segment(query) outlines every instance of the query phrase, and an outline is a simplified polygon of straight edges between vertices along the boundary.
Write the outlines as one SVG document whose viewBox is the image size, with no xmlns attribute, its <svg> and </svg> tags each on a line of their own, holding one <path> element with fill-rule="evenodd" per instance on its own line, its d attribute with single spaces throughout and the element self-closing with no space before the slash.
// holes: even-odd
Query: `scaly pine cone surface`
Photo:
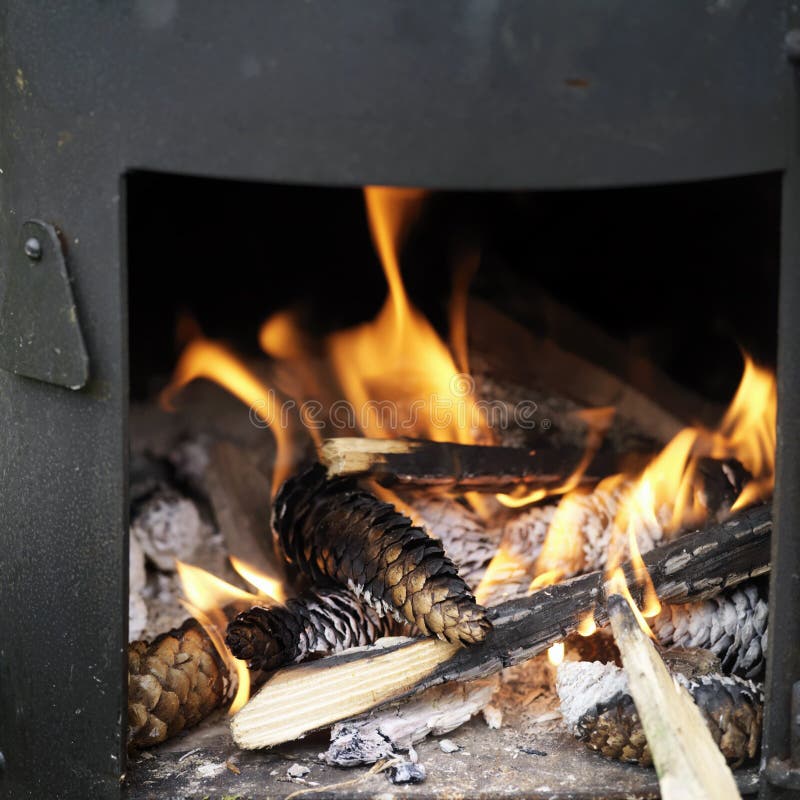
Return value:
<svg viewBox="0 0 800 800">
<path fill-rule="evenodd" d="M 416 625 L 423 634 L 433 634 L 452 643 L 469 644 L 482 641 L 491 627 L 483 607 L 479 606 L 451 560 L 445 556 L 441 542 L 432 538 L 389 504 L 358 488 L 352 480 L 343 478 L 328 480 L 324 466 L 315 465 L 308 470 L 285 482 L 274 501 L 273 525 L 279 543 L 287 560 L 319 586 L 332 582 L 348 588 L 379 612 Z"/>
</svg>

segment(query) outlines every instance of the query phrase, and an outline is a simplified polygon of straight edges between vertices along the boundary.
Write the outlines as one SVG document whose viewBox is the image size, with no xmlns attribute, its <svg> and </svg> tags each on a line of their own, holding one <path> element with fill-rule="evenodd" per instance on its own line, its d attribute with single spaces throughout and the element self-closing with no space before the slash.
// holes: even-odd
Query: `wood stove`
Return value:
<svg viewBox="0 0 800 800">
<path fill-rule="evenodd" d="M 130 175 L 142 171 L 245 181 L 334 186 L 389 185 L 492 190 L 584 189 L 674 183 L 774 172 L 782 179 L 778 368 L 778 463 L 770 597 L 770 642 L 761 790 L 763 797 L 788 797 L 797 787 L 796 683 L 800 678 L 797 598 L 800 455 L 800 365 L 793 312 L 800 299 L 796 106 L 797 15 L 786 4 L 737 2 L 684 6 L 662 13 L 625 4 L 589 9 L 574 3 L 447 3 L 424 9 L 385 3 L 331 7 L 321 3 L 243 4 L 234 10 L 170 0 L 139 0 L 124 10 L 113 6 L 40 8 L 11 0 L 0 11 L 4 72 L 0 129 L 0 394 L 3 420 L 0 582 L 4 612 L 0 621 L 0 788 L 2 796 L 118 796 L 125 767 L 128 462 L 128 276 Z M 225 233 L 231 260 L 250 262 L 258 258 L 258 238 L 232 221 Z M 199 235 L 179 225 L 170 244 Z"/>
</svg>

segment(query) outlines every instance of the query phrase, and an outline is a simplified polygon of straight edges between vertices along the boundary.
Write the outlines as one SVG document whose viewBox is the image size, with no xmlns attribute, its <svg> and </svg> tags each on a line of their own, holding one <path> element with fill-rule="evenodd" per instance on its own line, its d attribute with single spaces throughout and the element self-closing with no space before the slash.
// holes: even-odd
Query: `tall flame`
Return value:
<svg viewBox="0 0 800 800">
<path fill-rule="evenodd" d="M 365 435 L 380 438 L 402 435 L 418 436 L 440 441 L 471 442 L 475 440 L 474 425 L 479 424 L 469 381 L 461 376 L 448 349 L 425 317 L 411 304 L 402 281 L 398 257 L 399 246 L 406 231 L 419 212 L 424 195 L 421 191 L 374 186 L 365 188 L 365 198 L 371 232 L 387 281 L 389 293 L 384 305 L 374 320 L 329 336 L 328 346 L 335 372 L 347 398 L 359 412 L 359 424 Z M 402 415 L 405 429 L 398 431 L 387 425 L 383 411 L 393 406 Z"/>
</svg>

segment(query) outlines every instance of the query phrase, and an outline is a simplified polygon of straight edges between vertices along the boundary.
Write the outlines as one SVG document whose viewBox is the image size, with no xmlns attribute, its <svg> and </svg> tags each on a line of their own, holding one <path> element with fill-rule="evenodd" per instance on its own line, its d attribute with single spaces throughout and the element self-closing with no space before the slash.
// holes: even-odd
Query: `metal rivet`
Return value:
<svg viewBox="0 0 800 800">
<path fill-rule="evenodd" d="M 795 28 L 787 32 L 784 41 L 786 55 L 789 60 L 794 63 L 800 62 L 800 29 Z"/>
<path fill-rule="evenodd" d="M 31 237 L 24 242 L 24 252 L 31 260 L 39 260 L 42 255 L 42 246 L 39 240 L 35 237 Z"/>
</svg>

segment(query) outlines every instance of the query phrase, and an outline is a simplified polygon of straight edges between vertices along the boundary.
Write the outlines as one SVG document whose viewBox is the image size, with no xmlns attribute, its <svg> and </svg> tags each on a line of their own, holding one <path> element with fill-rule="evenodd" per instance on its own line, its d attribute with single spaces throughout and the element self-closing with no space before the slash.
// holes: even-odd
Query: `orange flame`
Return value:
<svg viewBox="0 0 800 800">
<path fill-rule="evenodd" d="M 422 191 L 373 186 L 365 188 L 365 198 L 372 237 L 381 261 L 390 292 L 375 320 L 356 327 L 335 333 L 328 338 L 328 346 L 333 366 L 346 397 L 358 411 L 360 429 L 368 436 L 382 438 L 400 435 L 425 437 L 436 441 L 475 442 L 474 427 L 481 423 L 472 396 L 472 387 L 468 377 L 460 375 L 449 351 L 429 322 L 410 302 L 403 284 L 398 258 L 399 246 L 406 231 L 419 212 L 424 195 Z M 404 430 L 396 430 L 401 414 Z"/>
<path fill-rule="evenodd" d="M 229 560 L 234 570 L 252 586 L 257 589 L 261 598 L 259 602 L 270 601 L 281 603 L 286 600 L 286 595 L 281 581 L 263 574 L 250 564 L 230 554 Z"/>
<path fill-rule="evenodd" d="M 291 439 L 282 419 L 274 391 L 243 364 L 240 359 L 220 343 L 199 336 L 190 342 L 183 351 L 169 383 L 160 396 L 161 405 L 167 410 L 174 410 L 174 400 L 182 388 L 195 379 L 203 378 L 216 382 L 246 404 L 271 430 L 275 439 L 277 451 L 273 476 L 273 493 L 291 471 L 293 459 Z"/>
<path fill-rule="evenodd" d="M 550 647 L 547 652 L 549 663 L 554 666 L 558 666 L 563 662 L 565 654 L 565 646 L 564 642 L 557 642 Z"/>
<path fill-rule="evenodd" d="M 619 594 L 627 601 L 640 627 L 650 638 L 655 639 L 655 637 L 643 614 L 639 609 L 631 594 L 627 584 L 623 570 L 617 567 L 611 574 L 606 584 L 606 591 L 607 595 L 614 594 Z"/>
<path fill-rule="evenodd" d="M 593 635 L 597 629 L 597 625 L 594 616 L 594 610 L 593 610 L 586 613 L 586 614 L 580 621 L 577 628 L 577 633 L 582 636 L 587 637 Z"/>
<path fill-rule="evenodd" d="M 495 496 L 502 505 L 511 508 L 520 508 L 540 501 L 549 496 L 563 495 L 577 487 L 601 445 L 604 438 L 613 421 L 615 410 L 612 406 L 605 408 L 585 409 L 575 414 L 587 424 L 587 438 L 584 453 L 579 463 L 563 483 L 555 487 L 536 489 L 522 495 L 512 494 L 499 494 Z"/>
<path fill-rule="evenodd" d="M 224 641 L 228 620 L 224 609 L 229 606 L 237 604 L 253 605 L 260 602 L 260 598 L 236 587 L 198 567 L 176 561 L 177 569 L 186 599 L 183 604 L 187 609 L 202 625 L 223 661 L 230 675 L 236 675 L 236 694 L 229 708 L 229 714 L 234 714 L 248 701 L 250 692 L 250 677 L 246 662 L 233 658 Z"/>
</svg>

